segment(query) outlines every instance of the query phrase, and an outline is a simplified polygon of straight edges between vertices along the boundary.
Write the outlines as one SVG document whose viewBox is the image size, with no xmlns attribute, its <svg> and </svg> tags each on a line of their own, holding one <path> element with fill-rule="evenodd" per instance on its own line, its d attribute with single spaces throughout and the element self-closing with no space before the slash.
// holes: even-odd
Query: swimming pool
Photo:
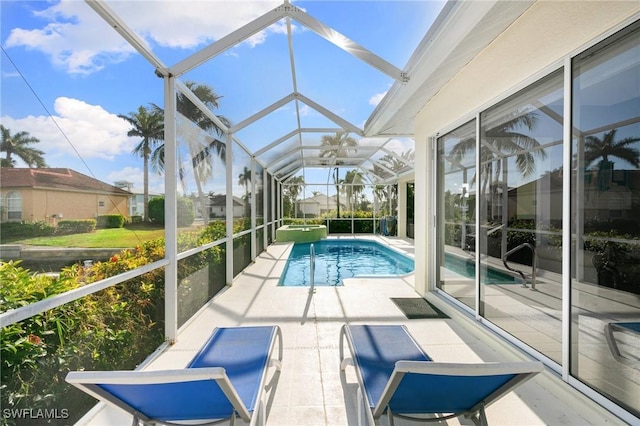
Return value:
<svg viewBox="0 0 640 426">
<path fill-rule="evenodd" d="M 345 278 L 369 276 L 379 277 L 404 275 L 414 271 L 414 260 L 386 247 L 374 241 L 362 240 L 337 240 L 330 239 L 309 243 L 296 243 L 293 247 L 278 286 L 310 286 L 310 244 L 314 245 L 315 261 L 314 286 L 340 286 Z"/>
<path fill-rule="evenodd" d="M 475 279 L 475 259 L 471 258 L 463 258 L 450 253 L 445 253 L 444 258 L 444 267 L 449 270 L 455 273 L 471 279 Z M 485 284 L 521 284 L 522 280 L 512 275 L 494 268 L 483 265 L 481 267 L 482 282 Z"/>
</svg>

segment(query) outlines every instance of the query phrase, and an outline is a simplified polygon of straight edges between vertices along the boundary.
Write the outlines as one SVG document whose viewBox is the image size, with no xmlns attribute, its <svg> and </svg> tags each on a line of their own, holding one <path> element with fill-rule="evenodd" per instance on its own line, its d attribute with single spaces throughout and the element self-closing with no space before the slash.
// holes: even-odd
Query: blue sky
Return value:
<svg viewBox="0 0 640 426">
<path fill-rule="evenodd" d="M 163 103 L 162 80 L 154 76 L 154 68 L 136 52 L 88 6 L 80 0 L 46 1 L 2 1 L 1 6 L 1 123 L 13 133 L 24 131 L 41 140 L 37 147 L 46 153 L 45 159 L 50 167 L 68 167 L 110 183 L 119 180 L 127 180 L 142 188 L 142 159 L 131 154 L 131 150 L 140 141 L 126 136 L 129 126 L 116 115 L 132 113 L 141 105 Z M 165 64 L 170 66 L 282 3 L 278 1 L 116 1 L 107 2 L 152 49 Z M 193 80 L 212 86 L 221 97 L 218 113 L 237 123 L 293 91 L 285 24 L 279 22 L 183 76 L 183 80 Z M 390 78 L 349 55 L 294 21 L 293 28 L 298 91 L 361 128 L 392 82 Z M 441 9 L 443 1 L 300 1 L 293 4 L 401 69 Z M 294 129 L 295 118 L 292 104 L 240 132 L 236 136 L 253 151 Z M 324 126 L 330 124 L 326 118 L 306 108 L 303 117 L 306 126 Z M 152 190 L 163 192 L 162 177 L 152 176 Z"/>
</svg>

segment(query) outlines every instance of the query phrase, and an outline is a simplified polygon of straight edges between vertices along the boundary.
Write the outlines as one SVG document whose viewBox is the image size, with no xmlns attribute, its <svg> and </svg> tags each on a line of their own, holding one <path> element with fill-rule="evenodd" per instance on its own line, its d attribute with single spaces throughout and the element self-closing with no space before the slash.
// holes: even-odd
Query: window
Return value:
<svg viewBox="0 0 640 426">
<path fill-rule="evenodd" d="M 535 255 L 538 269 L 561 275 L 562 208 L 563 128 L 563 71 L 559 70 L 533 84 L 481 113 L 479 182 L 481 227 L 477 233 L 480 241 L 481 261 L 480 291 L 482 315 L 510 334 L 560 363 L 562 339 L 560 321 L 545 321 L 545 326 L 537 325 L 537 333 L 531 333 L 531 316 L 549 315 L 554 318 L 562 318 L 562 299 L 551 297 L 541 300 L 524 298 L 511 304 L 502 303 L 510 288 L 543 288 L 560 292 L 561 282 L 534 282 L 533 261 Z M 528 283 L 522 283 L 522 277 L 500 276 L 506 254 L 511 253 L 507 258 L 510 267 L 524 272 Z"/>
<path fill-rule="evenodd" d="M 8 193 L 7 198 L 7 219 L 11 221 L 11 220 L 18 221 L 23 219 L 22 208 L 22 198 L 21 193 L 14 191 Z"/>
<path fill-rule="evenodd" d="M 640 109 L 640 22 L 577 56 L 573 62 L 573 91 L 572 166 L 571 201 L 576 218 L 571 225 L 576 248 L 572 251 L 571 310 L 572 328 L 571 374 L 635 414 L 640 416 L 640 370 L 639 335 L 607 332 L 619 323 L 640 324 L 640 202 L 640 184 Z"/>
<path fill-rule="evenodd" d="M 471 308 L 475 308 L 475 261 L 471 256 L 475 248 L 475 230 L 476 166 L 475 162 L 476 144 L 476 122 L 474 120 L 442 136 L 437 140 L 438 158 L 438 212 L 437 217 L 439 221 L 438 232 L 438 257 L 440 266 L 437 286 Z"/>
</svg>

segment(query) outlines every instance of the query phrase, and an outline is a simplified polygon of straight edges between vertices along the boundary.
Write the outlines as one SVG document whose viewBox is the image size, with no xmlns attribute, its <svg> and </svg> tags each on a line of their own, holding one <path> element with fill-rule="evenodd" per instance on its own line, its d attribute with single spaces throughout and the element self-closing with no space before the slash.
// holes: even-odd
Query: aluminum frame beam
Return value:
<svg viewBox="0 0 640 426">
<path fill-rule="evenodd" d="M 174 76 L 180 76 L 193 69 L 230 48 L 240 43 L 286 16 L 286 9 L 282 4 L 249 23 L 225 36 L 213 43 L 181 61 L 173 65 L 169 70 Z"/>
<path fill-rule="evenodd" d="M 397 81 L 404 83 L 409 82 L 409 77 L 406 73 L 362 46 L 351 40 L 339 32 L 321 22 L 297 7 L 292 6 L 287 15 L 300 23 L 336 46 L 342 49 L 351 55 L 361 60 Z"/>
<path fill-rule="evenodd" d="M 137 51 L 151 63 L 163 77 L 169 75 L 167 67 L 150 49 L 146 42 L 137 35 L 103 0 L 85 0 L 86 4 L 90 7 L 106 22 L 119 34 Z"/>
<path fill-rule="evenodd" d="M 282 107 L 295 99 L 295 94 L 291 93 L 258 112 L 233 126 L 229 129 L 234 133 L 246 127 L 264 117 L 274 111 Z"/>
</svg>

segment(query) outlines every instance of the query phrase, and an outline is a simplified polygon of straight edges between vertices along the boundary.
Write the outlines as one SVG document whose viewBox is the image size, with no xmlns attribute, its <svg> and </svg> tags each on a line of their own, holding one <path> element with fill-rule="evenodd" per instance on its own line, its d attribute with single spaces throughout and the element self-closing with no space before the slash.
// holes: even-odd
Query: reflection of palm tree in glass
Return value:
<svg viewBox="0 0 640 426">
<path fill-rule="evenodd" d="M 389 154 L 384 155 L 374 162 L 373 167 L 370 171 L 373 175 L 384 178 L 390 177 L 389 171 L 398 172 L 412 165 L 415 160 L 415 153 L 412 149 L 407 151 L 402 152 L 399 157 Z"/>
<path fill-rule="evenodd" d="M 320 153 L 320 157 L 331 158 L 339 158 L 348 157 L 349 153 L 357 151 L 358 142 L 354 138 L 350 137 L 348 132 L 344 131 L 336 132 L 336 135 L 323 135 L 321 139 L 321 145 L 323 148 Z M 333 177 L 336 188 L 337 204 L 337 217 L 340 218 L 340 201 L 339 197 L 340 189 L 339 174 L 337 166 Z M 336 160 L 336 165 L 340 165 L 340 160 Z"/>
<path fill-rule="evenodd" d="M 224 134 L 223 129 L 194 104 L 183 93 L 178 93 L 176 101 L 177 111 L 207 133 L 213 133 L 204 145 L 201 141 L 186 140 L 190 153 L 193 171 L 203 216 L 207 221 L 206 206 L 206 199 L 202 190 L 202 184 L 212 175 L 212 161 L 207 161 L 213 152 L 224 164 L 226 152 L 226 144 L 217 138 Z M 217 95 L 210 86 L 187 80 L 184 84 L 211 110 L 219 107 L 218 101 L 222 96 Z M 151 160 L 156 169 L 160 171 L 164 169 L 164 143 L 151 154 Z M 216 116 L 225 126 L 230 127 L 230 121 L 223 116 Z M 184 169 L 179 165 L 179 177 L 184 186 Z M 159 110 L 158 106 L 154 107 Z"/>
<path fill-rule="evenodd" d="M 195 141 L 188 141 L 189 149 L 191 157 L 194 176 L 202 211 L 205 212 L 206 208 L 206 200 L 203 193 L 202 187 L 202 183 L 206 182 L 211 176 L 213 171 L 212 164 L 209 160 L 212 153 L 215 153 L 218 158 L 225 162 L 226 150 L 226 144 L 215 136 L 223 136 L 224 132 L 222 128 L 195 105 L 182 93 L 178 93 L 177 100 L 177 110 L 208 133 L 212 132 L 216 135 L 209 138 L 208 143 L 204 144 L 198 142 L 194 144 Z M 222 97 L 215 93 L 211 87 L 203 84 L 199 84 L 188 80 L 185 84 L 211 111 L 219 107 L 218 100 Z M 224 125 L 229 127 L 230 123 L 229 120 L 222 116 L 217 116 Z"/>
<path fill-rule="evenodd" d="M 609 161 L 609 157 L 616 157 L 629 163 L 636 168 L 640 167 L 640 150 L 630 146 L 640 141 L 639 137 L 629 137 L 616 141 L 616 137 L 617 129 L 612 129 L 605 133 L 602 138 L 595 136 L 587 136 L 585 139 L 585 151 L 584 155 L 585 167 L 587 167 L 599 159 L 601 159 L 599 163 L 599 172 L 606 171 L 611 172 L 613 168 L 613 163 Z M 608 182 L 602 182 L 603 186 L 608 186 Z M 604 175 L 601 175 L 600 180 L 604 179 Z"/>
<path fill-rule="evenodd" d="M 536 171 L 535 157 L 546 158 L 546 154 L 541 145 L 536 139 L 516 130 L 524 128 L 530 131 L 536 127 L 537 117 L 534 112 L 523 114 L 516 111 L 509 115 L 496 126 L 485 130 L 481 139 L 480 162 L 480 170 L 482 178 L 482 194 L 486 194 L 487 186 L 490 180 L 499 181 L 502 170 L 502 161 L 515 155 L 515 164 L 522 177 L 528 177 Z M 476 148 L 476 141 L 475 137 L 462 140 L 453 147 L 450 153 L 450 158 L 454 163 L 463 164 L 468 154 L 474 152 Z M 475 183 L 476 175 L 471 180 L 471 184 Z"/>
</svg>

